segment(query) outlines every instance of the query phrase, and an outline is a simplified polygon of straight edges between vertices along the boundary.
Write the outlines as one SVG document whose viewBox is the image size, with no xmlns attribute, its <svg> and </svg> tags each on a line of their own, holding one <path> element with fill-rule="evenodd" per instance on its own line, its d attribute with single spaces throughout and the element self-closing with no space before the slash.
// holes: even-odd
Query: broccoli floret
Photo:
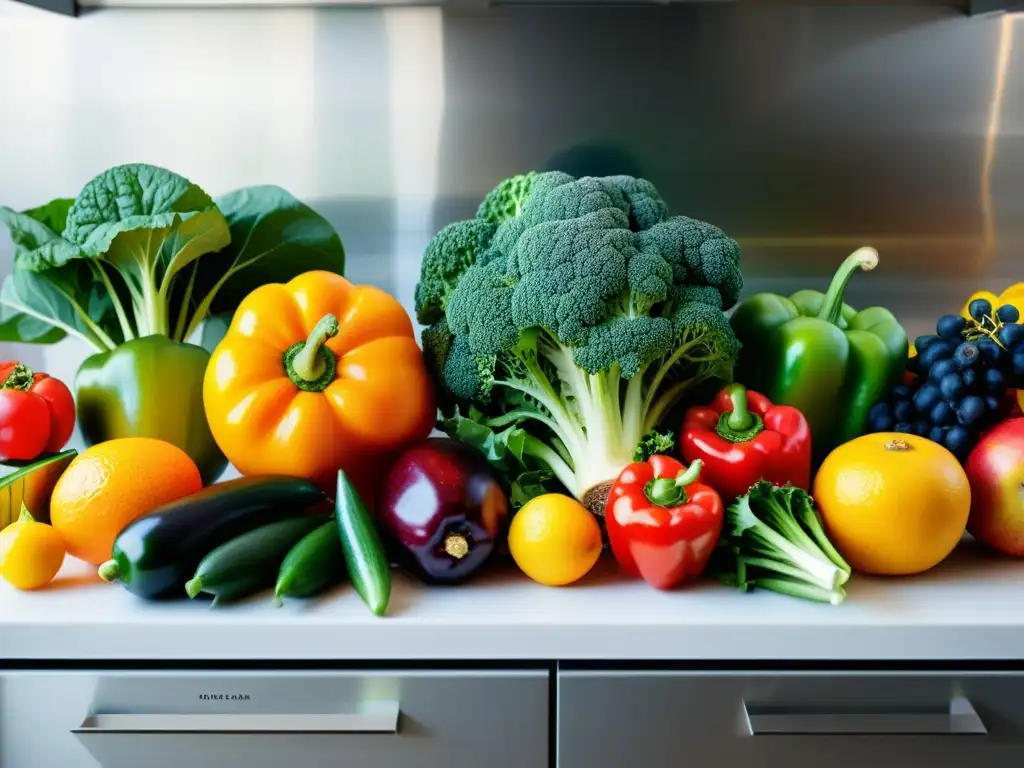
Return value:
<svg viewBox="0 0 1024 768">
<path fill-rule="evenodd" d="M 417 318 L 421 324 L 429 325 L 438 322 L 443 316 L 454 287 L 465 272 L 487 248 L 497 228 L 495 224 L 479 220 L 469 220 L 452 223 L 443 228 L 430 242 L 422 260 L 420 280 L 416 287 L 414 299 Z"/>
<path fill-rule="evenodd" d="M 515 176 L 503 181 L 486 196 L 478 208 L 476 215 L 477 219 L 495 224 L 499 224 L 507 220 L 518 216 L 525 201 L 530 194 L 532 186 L 538 174 L 534 172 Z"/>
<path fill-rule="evenodd" d="M 475 409 L 473 434 L 479 436 L 481 425 L 494 429 L 521 428 L 530 438 L 523 441 L 524 471 L 543 467 L 585 503 L 629 462 L 640 443 L 689 392 L 709 379 L 729 379 L 739 346 L 722 310 L 735 303 L 742 286 L 738 245 L 715 226 L 681 216 L 669 216 L 666 205 L 650 182 L 625 176 L 575 178 L 559 171 L 528 174 L 498 185 L 480 210 L 512 212 L 503 218 L 488 213 L 500 225 L 459 257 L 454 286 L 430 307 L 443 306 L 447 326 L 423 340 L 433 373 L 447 393 Z M 429 293 L 439 271 L 436 262 L 453 230 L 448 226 L 428 249 L 417 299 Z M 443 368 L 436 362 L 438 349 L 444 352 Z"/>
</svg>

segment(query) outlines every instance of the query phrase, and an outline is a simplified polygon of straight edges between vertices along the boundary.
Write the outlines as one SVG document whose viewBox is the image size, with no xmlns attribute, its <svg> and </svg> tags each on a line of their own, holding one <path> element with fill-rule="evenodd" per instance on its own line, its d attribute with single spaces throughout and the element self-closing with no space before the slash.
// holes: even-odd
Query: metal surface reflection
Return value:
<svg viewBox="0 0 1024 768">
<path fill-rule="evenodd" d="M 272 180 L 316 206 L 340 229 L 350 257 L 350 277 L 392 290 L 409 307 L 423 245 L 441 224 L 470 214 L 480 196 L 501 177 L 530 168 L 560 168 L 576 174 L 628 173 L 650 177 L 676 211 L 715 222 L 743 243 L 748 291 L 824 286 L 838 261 L 861 244 L 879 248 L 880 269 L 850 284 L 851 304 L 883 303 L 896 310 L 912 334 L 924 331 L 938 311 L 953 310 L 975 286 L 1001 287 L 1024 276 L 1020 255 L 1024 232 L 1024 75 L 1018 15 L 969 17 L 945 4 L 850 6 L 716 3 L 657 7 L 495 7 L 482 12 L 421 9 L 309 9 L 109 10 L 70 21 L 9 3 L 0 14 L 0 167 L 0 201 L 20 208 L 75 191 L 96 172 L 119 162 L 152 161 L 182 172 L 212 192 Z M 47 352 L 46 361 L 57 375 L 70 375 L 81 358 L 78 348 L 63 344 Z M 10 244 L 0 243 L 0 272 L 9 268 Z M 41 350 L 24 351 L 38 363 Z"/>
</svg>

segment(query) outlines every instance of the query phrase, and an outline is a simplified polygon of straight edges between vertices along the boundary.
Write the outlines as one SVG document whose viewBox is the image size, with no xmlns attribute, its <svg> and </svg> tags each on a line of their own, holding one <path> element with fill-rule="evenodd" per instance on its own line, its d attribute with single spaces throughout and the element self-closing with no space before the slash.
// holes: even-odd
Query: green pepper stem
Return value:
<svg viewBox="0 0 1024 768">
<path fill-rule="evenodd" d="M 113 582 L 119 579 L 119 566 L 116 560 L 112 559 L 100 565 L 98 569 L 98 574 L 100 578 L 107 582 Z"/>
<path fill-rule="evenodd" d="M 315 381 L 323 374 L 325 365 L 320 352 L 327 339 L 336 336 L 339 330 L 339 323 L 337 317 L 332 314 L 328 314 L 319 320 L 309 335 L 303 347 L 293 359 L 292 363 L 294 372 L 306 381 Z"/>
<path fill-rule="evenodd" d="M 14 389 L 28 392 L 34 381 L 34 372 L 30 367 L 21 363 L 17 363 L 4 381 L 0 388 L 5 389 Z"/>
<path fill-rule="evenodd" d="M 725 440 L 735 443 L 747 442 L 755 437 L 764 429 L 763 419 L 760 415 L 750 412 L 746 388 L 739 384 L 731 384 L 725 390 L 732 406 L 732 410 L 721 415 L 715 429 L 716 433 Z"/>
<path fill-rule="evenodd" d="M 845 259 L 836 272 L 831 282 L 821 308 L 817 317 L 836 326 L 841 316 L 845 288 L 852 275 L 858 270 L 868 271 L 872 270 L 877 266 L 879 259 L 878 251 L 870 247 L 863 247 L 856 250 Z"/>
<path fill-rule="evenodd" d="M 334 379 L 337 363 L 334 353 L 325 345 L 327 340 L 337 335 L 340 328 L 337 317 L 329 313 L 318 321 L 305 342 L 299 342 L 288 349 L 284 356 L 285 371 L 294 384 L 303 391 L 318 392 L 323 391 Z"/>
<path fill-rule="evenodd" d="M 688 502 L 688 498 L 685 488 L 699 479 L 703 464 L 701 460 L 697 459 L 687 468 L 679 472 L 675 478 L 656 478 L 646 483 L 645 492 L 646 497 L 652 504 L 663 507 L 677 506 Z"/>
</svg>

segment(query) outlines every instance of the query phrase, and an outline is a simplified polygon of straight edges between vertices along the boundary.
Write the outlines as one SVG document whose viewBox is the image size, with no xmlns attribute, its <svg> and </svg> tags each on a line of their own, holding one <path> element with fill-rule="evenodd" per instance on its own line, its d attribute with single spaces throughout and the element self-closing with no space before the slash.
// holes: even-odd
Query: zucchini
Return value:
<svg viewBox="0 0 1024 768">
<path fill-rule="evenodd" d="M 339 470 L 335 503 L 335 517 L 338 527 L 338 533 L 347 569 L 354 587 L 364 602 L 376 616 L 385 615 L 390 596 L 391 582 L 390 564 L 374 522 L 362 500 L 343 470 Z"/>
<path fill-rule="evenodd" d="M 285 597 L 304 598 L 315 596 L 341 583 L 346 575 L 345 561 L 338 532 L 338 525 L 334 519 L 320 526 L 300 540 L 287 554 L 281 564 L 275 588 L 275 603 L 280 607 Z"/>
<path fill-rule="evenodd" d="M 191 599 L 205 592 L 214 596 L 214 604 L 239 599 L 273 586 L 280 566 L 284 558 L 297 542 L 323 523 L 323 519 L 311 515 L 276 521 L 247 532 L 219 546 L 206 555 L 199 564 L 192 579 L 185 584 L 185 591 Z"/>
<path fill-rule="evenodd" d="M 324 511 L 316 505 L 327 500 L 315 482 L 304 479 L 284 476 L 249 476 L 211 485 L 196 493 L 165 505 L 150 515 L 137 519 L 120 532 L 113 546 L 112 559 L 100 566 L 99 575 L 107 581 L 118 581 L 133 594 L 149 600 L 185 596 L 184 585 L 194 574 L 202 558 L 219 546 L 247 532 L 275 521 Z"/>
</svg>

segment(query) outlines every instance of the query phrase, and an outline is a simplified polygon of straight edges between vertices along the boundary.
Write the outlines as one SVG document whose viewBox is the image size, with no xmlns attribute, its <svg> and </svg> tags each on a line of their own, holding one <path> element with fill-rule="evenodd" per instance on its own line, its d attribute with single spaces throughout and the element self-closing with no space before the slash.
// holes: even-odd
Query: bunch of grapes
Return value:
<svg viewBox="0 0 1024 768">
<path fill-rule="evenodd" d="M 963 462 L 978 441 L 982 432 L 1006 416 L 1011 404 L 1006 396 L 1007 390 L 1024 387 L 1024 330 L 1018 310 L 1013 305 L 1003 305 L 994 311 L 990 301 L 976 298 L 968 307 L 970 319 L 957 315 L 945 315 L 938 320 L 935 335 L 919 336 L 915 342 L 917 356 L 908 360 L 908 371 L 915 375 L 912 383 L 896 386 L 887 401 L 876 404 L 869 413 L 868 428 L 872 432 L 897 431 L 925 437 L 944 446 Z"/>
</svg>

